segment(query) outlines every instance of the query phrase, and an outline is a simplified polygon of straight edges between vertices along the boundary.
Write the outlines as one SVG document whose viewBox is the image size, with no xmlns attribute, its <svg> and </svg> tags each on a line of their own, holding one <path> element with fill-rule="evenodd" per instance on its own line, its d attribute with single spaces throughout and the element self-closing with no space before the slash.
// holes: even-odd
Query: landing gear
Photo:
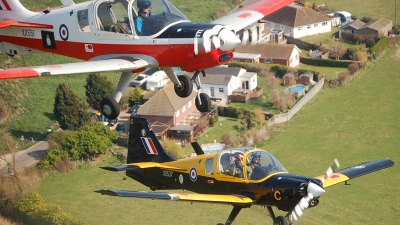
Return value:
<svg viewBox="0 0 400 225">
<path fill-rule="evenodd" d="M 117 102 L 114 98 L 108 97 L 106 97 L 101 100 L 100 105 L 101 111 L 102 113 L 107 119 L 112 120 L 116 119 L 118 116 L 120 112 L 120 108 Z"/>
<path fill-rule="evenodd" d="M 282 216 L 275 217 L 275 215 L 271 206 L 267 206 L 267 208 L 269 212 L 270 216 L 273 222 L 273 225 L 289 225 L 288 219 L 286 217 Z"/>
<path fill-rule="evenodd" d="M 204 77 L 206 75 L 205 74 L 204 70 L 199 70 L 195 72 L 192 78 L 186 75 L 182 75 L 178 76 L 173 72 L 172 68 L 164 68 L 164 70 L 170 79 L 175 85 L 174 86 L 175 93 L 180 97 L 184 98 L 189 96 L 192 92 L 193 88 L 193 83 L 196 84 L 197 90 L 199 92 L 201 91 L 201 84 L 199 75 L 201 72 Z M 206 112 L 210 111 L 211 105 L 210 99 L 207 94 L 203 93 L 201 93 L 199 94 L 198 94 L 195 101 L 196 107 L 200 112 Z"/>
<path fill-rule="evenodd" d="M 201 112 L 207 112 L 209 111 L 211 107 L 210 103 L 210 99 L 208 95 L 204 93 L 201 93 L 196 97 L 195 102 L 196 108 Z"/>
<path fill-rule="evenodd" d="M 288 225 L 288 221 L 285 217 L 281 216 L 279 216 L 275 219 L 277 220 L 277 225 Z"/>
<path fill-rule="evenodd" d="M 185 75 L 180 75 L 182 76 L 178 76 L 178 81 L 179 79 L 180 86 L 179 86 L 175 84 L 174 87 L 175 92 L 179 97 L 184 98 L 188 97 L 192 92 L 193 88 L 193 83 L 190 78 L 189 76 Z"/>
</svg>

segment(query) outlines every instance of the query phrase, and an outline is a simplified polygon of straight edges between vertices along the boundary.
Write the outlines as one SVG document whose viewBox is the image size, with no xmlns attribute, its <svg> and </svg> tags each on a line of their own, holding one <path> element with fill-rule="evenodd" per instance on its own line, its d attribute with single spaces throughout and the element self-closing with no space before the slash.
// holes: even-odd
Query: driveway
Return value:
<svg viewBox="0 0 400 225">
<path fill-rule="evenodd" d="M 27 167 L 34 165 L 36 163 L 47 154 L 48 142 L 45 140 L 36 143 L 36 144 L 25 150 L 20 151 L 16 153 L 16 158 L 17 170 L 20 171 Z M 8 173 L 8 167 L 6 161 L 0 159 L 0 172 L 3 173 Z M 7 161 L 11 162 L 12 160 L 12 154 L 8 154 L 4 157 L 6 157 Z"/>
</svg>

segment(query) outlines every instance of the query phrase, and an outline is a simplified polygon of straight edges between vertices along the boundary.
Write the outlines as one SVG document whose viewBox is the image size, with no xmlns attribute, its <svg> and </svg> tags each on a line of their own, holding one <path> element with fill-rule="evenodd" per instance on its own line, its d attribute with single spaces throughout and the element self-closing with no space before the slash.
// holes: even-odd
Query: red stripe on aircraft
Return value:
<svg viewBox="0 0 400 225">
<path fill-rule="evenodd" d="M 256 11 L 263 14 L 264 15 L 268 15 L 276 11 L 293 2 L 295 1 L 293 0 L 260 0 L 256 1 L 251 3 L 252 4 L 242 5 L 244 6 L 236 10 L 251 10 Z M 244 15 L 242 14 L 241 14 L 242 16 Z"/>
<path fill-rule="evenodd" d="M 153 153 L 154 154 L 158 155 L 158 152 L 154 145 L 154 144 L 151 139 L 150 137 L 148 140 L 148 142 Z"/>
<path fill-rule="evenodd" d="M 39 77 L 40 75 L 37 71 L 32 69 L 33 68 L 12 68 L 10 69 L 0 70 L 0 80 L 3 79 L 7 79 L 24 78 L 28 78 Z"/>
<path fill-rule="evenodd" d="M 6 0 L 2 0 L 3 3 L 7 10 L 12 11 L 11 7 L 9 6 L 7 1 Z"/>
</svg>

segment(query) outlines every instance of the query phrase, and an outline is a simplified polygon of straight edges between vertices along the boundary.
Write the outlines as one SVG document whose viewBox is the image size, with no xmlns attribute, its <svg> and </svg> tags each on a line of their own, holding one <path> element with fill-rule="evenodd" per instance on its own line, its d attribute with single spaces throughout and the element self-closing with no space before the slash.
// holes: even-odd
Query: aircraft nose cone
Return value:
<svg viewBox="0 0 400 225">
<path fill-rule="evenodd" d="M 307 192 L 312 194 L 314 197 L 318 197 L 322 195 L 324 192 L 325 194 L 325 189 L 318 185 L 312 182 L 311 181 L 308 185 L 307 190 Z"/>
<path fill-rule="evenodd" d="M 227 51 L 232 50 L 238 46 L 241 42 L 241 40 L 237 37 L 235 33 L 230 30 L 226 29 L 222 29 L 218 35 L 219 40 L 220 38 L 221 44 L 219 49 L 222 51 Z"/>
</svg>

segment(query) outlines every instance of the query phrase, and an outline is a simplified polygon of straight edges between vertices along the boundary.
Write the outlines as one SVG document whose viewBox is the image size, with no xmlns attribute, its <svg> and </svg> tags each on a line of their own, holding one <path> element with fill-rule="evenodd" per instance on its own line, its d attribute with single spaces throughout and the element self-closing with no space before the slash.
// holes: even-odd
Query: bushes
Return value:
<svg viewBox="0 0 400 225">
<path fill-rule="evenodd" d="M 84 224 L 83 222 L 75 219 L 69 214 L 63 211 L 60 206 L 54 204 L 46 203 L 43 198 L 40 194 L 36 192 L 32 192 L 20 200 L 17 205 L 18 210 L 20 215 L 20 219 L 27 224 L 55 225 L 62 225 L 66 224 L 73 225 L 77 225 Z"/>
<path fill-rule="evenodd" d="M 333 67 L 348 68 L 348 65 L 354 62 L 350 61 L 345 61 L 333 60 L 317 59 L 304 57 L 300 57 L 300 62 L 305 64 L 319 66 Z"/>
<path fill-rule="evenodd" d="M 355 63 L 351 63 L 353 64 L 349 64 L 348 68 L 348 72 L 349 71 L 351 75 L 353 75 L 360 69 L 359 64 Z"/>
<path fill-rule="evenodd" d="M 184 153 L 183 149 L 180 145 L 176 144 L 176 141 L 171 139 L 167 139 L 163 142 L 163 146 L 168 155 L 175 158 L 180 158 L 183 154 Z"/>
</svg>

